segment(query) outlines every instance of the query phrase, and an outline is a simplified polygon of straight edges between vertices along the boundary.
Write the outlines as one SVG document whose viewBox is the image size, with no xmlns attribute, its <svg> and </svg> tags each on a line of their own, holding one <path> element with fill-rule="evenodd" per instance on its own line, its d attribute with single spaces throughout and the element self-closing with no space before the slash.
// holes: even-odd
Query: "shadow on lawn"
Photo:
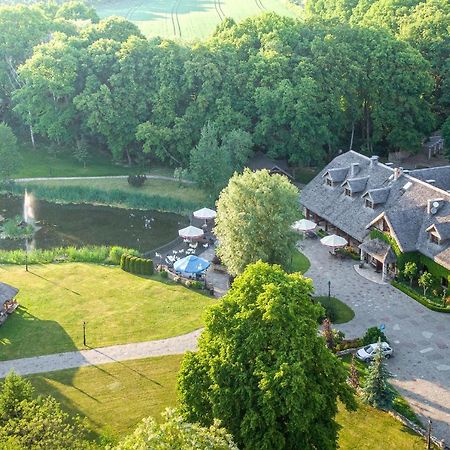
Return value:
<svg viewBox="0 0 450 450">
<path fill-rule="evenodd" d="M 26 307 L 20 306 L 7 320 L 0 328 L 0 361 L 22 358 L 26 358 L 38 355 L 52 354 L 58 352 L 65 352 L 78 350 L 75 343 L 62 326 L 56 321 L 40 319 L 28 312 Z M 59 343 L 55 352 L 55 342 Z"/>
<path fill-rule="evenodd" d="M 62 285 L 61 284 L 44 277 L 36 273 L 31 270 L 30 270 L 27 272 L 47 282 L 59 287 L 72 293 L 79 296 L 82 295 L 78 292 L 74 291 L 73 290 Z"/>
</svg>

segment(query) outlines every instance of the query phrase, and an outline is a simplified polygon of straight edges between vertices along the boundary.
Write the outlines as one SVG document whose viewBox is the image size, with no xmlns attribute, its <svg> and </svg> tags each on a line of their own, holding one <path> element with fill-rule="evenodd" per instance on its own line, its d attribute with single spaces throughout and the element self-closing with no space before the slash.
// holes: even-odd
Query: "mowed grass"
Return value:
<svg viewBox="0 0 450 450">
<path fill-rule="evenodd" d="M 53 395 L 72 413 L 84 414 L 91 423 L 94 430 L 99 433 L 108 432 L 118 436 L 131 432 L 137 423 L 144 417 L 152 416 L 158 419 L 162 410 L 167 406 L 176 406 L 176 378 L 182 356 L 166 356 L 156 358 L 84 368 L 31 376 L 29 378 L 40 393 Z M 338 437 L 341 450 L 384 450 L 388 449 L 411 450 L 424 448 L 424 441 L 388 414 L 361 404 L 356 412 L 348 412 L 340 405 L 337 421 L 342 427 Z"/>
<path fill-rule="evenodd" d="M 21 156 L 21 165 L 18 171 L 12 175 L 15 178 L 50 177 L 84 176 L 102 176 L 125 175 L 133 174 L 142 171 L 136 167 L 129 167 L 122 164 L 118 165 L 113 163 L 110 155 L 97 152 L 91 152 L 85 169 L 72 155 L 72 149 L 65 148 L 62 152 L 54 156 L 49 154 L 45 145 L 39 145 L 34 150 L 28 142 L 22 142 L 19 147 L 19 152 Z M 157 167 L 145 169 L 145 172 L 154 174 L 171 175 L 173 170 Z"/>
<path fill-rule="evenodd" d="M 176 406 L 176 376 L 182 360 L 182 355 L 172 355 L 103 365 L 96 367 L 89 367 L 78 369 L 73 369 L 32 376 L 28 377 L 36 389 L 37 393 L 54 396 L 71 415 L 78 414 L 87 417 L 93 431 L 97 434 L 111 434 L 118 436 L 131 432 L 143 418 L 151 415 L 157 419 L 161 419 L 160 414 L 167 407 Z"/>
<path fill-rule="evenodd" d="M 192 184 L 179 183 L 175 180 L 158 179 L 148 178 L 142 187 L 137 188 L 129 185 L 126 179 L 96 179 L 74 180 L 55 180 L 33 181 L 32 184 L 51 187 L 56 186 L 78 186 L 107 191 L 117 190 L 132 194 L 139 193 L 151 196 L 158 196 L 201 204 L 209 205 L 214 203 L 210 196 L 203 190 Z M 127 205 L 116 205 L 119 206 L 129 206 Z"/>
<path fill-rule="evenodd" d="M 31 266 L 28 273 L 20 266 L 0 266 L 0 280 L 21 289 L 17 297 L 21 306 L 0 329 L 0 360 L 11 359 L 69 351 L 83 348 L 82 323 L 86 322 L 87 346 L 96 347 L 159 339 L 184 334 L 202 326 L 202 315 L 207 306 L 213 303 L 213 299 L 179 285 L 165 283 L 156 275 L 152 279 L 125 273 L 120 268 L 78 263 L 63 263 Z"/>
<path fill-rule="evenodd" d="M 326 311 L 331 311 L 333 316 L 333 323 L 340 324 L 348 322 L 354 318 L 355 314 L 353 310 L 348 306 L 337 298 L 333 297 L 328 298 L 328 296 L 319 296 L 314 298 L 324 307 Z"/>
<path fill-rule="evenodd" d="M 292 253 L 291 268 L 291 272 L 300 272 L 303 274 L 308 270 L 311 264 L 308 258 L 302 253 L 298 250 L 294 249 Z"/>
<path fill-rule="evenodd" d="M 112 16 L 121 16 L 135 23 L 147 37 L 158 36 L 175 39 L 190 40 L 204 39 L 213 33 L 216 27 L 225 17 L 232 18 L 238 22 L 248 17 L 267 12 L 275 12 L 279 14 L 294 17 L 298 15 L 298 7 L 289 3 L 288 0 L 249 0 L 245 1 L 235 0 L 221 0 L 217 1 L 193 0 L 174 1 L 160 0 L 150 0 L 146 2 L 139 0 L 101 0 L 95 4 L 97 12 L 101 18 Z"/>
</svg>

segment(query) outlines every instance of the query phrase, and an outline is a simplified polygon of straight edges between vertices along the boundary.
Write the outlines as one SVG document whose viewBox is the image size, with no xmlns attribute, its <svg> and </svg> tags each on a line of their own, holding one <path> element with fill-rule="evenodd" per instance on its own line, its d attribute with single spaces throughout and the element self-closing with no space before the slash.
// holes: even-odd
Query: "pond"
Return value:
<svg viewBox="0 0 450 450">
<path fill-rule="evenodd" d="M 46 249 L 63 246 L 106 245 L 116 245 L 138 249 L 143 252 L 155 249 L 169 242 L 178 236 L 177 231 L 189 224 L 188 219 L 180 215 L 149 210 L 145 211 L 84 204 L 56 204 L 45 201 L 33 200 L 33 209 L 37 230 L 34 237 L 33 247 L 39 249 Z M 7 219 L 23 214 L 23 199 L 18 197 L 0 196 L 0 215 Z M 0 239 L 0 249 L 12 250 L 24 247 L 24 242 L 10 239 Z"/>
</svg>

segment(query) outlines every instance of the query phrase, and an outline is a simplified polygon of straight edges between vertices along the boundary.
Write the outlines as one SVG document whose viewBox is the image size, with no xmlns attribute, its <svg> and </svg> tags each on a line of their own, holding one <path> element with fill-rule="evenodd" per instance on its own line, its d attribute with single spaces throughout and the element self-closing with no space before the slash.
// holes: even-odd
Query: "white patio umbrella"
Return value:
<svg viewBox="0 0 450 450">
<path fill-rule="evenodd" d="M 187 227 L 179 230 L 178 232 L 179 236 L 183 238 L 184 239 L 194 239 L 202 237 L 204 235 L 204 231 L 201 229 L 190 225 L 190 226 Z"/>
<path fill-rule="evenodd" d="M 305 219 L 301 219 L 293 224 L 292 227 L 295 231 L 303 231 L 301 232 L 311 231 L 315 229 L 317 225 L 313 222 L 309 220 Z"/>
<path fill-rule="evenodd" d="M 330 247 L 333 249 L 333 253 L 336 248 L 345 247 L 348 243 L 346 239 L 340 236 L 336 235 L 333 235 L 335 234 L 323 237 L 320 241 L 323 245 Z"/>
<path fill-rule="evenodd" d="M 208 208 L 201 208 L 200 210 L 194 211 L 193 216 L 198 219 L 207 220 L 214 219 L 216 216 L 216 211 L 213 210 Z"/>
</svg>

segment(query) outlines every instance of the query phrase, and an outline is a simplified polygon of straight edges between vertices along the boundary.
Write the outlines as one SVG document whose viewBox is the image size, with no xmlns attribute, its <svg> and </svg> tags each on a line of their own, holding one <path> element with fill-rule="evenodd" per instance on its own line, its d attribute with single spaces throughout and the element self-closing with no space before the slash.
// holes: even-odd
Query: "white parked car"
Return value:
<svg viewBox="0 0 450 450">
<path fill-rule="evenodd" d="M 356 357 L 362 361 L 367 362 L 365 361 L 370 361 L 375 357 L 379 343 L 375 343 L 366 346 L 360 349 L 356 353 Z M 385 342 L 381 342 L 382 353 L 385 358 L 390 358 L 393 354 L 393 349 L 389 345 L 389 344 Z"/>
</svg>

